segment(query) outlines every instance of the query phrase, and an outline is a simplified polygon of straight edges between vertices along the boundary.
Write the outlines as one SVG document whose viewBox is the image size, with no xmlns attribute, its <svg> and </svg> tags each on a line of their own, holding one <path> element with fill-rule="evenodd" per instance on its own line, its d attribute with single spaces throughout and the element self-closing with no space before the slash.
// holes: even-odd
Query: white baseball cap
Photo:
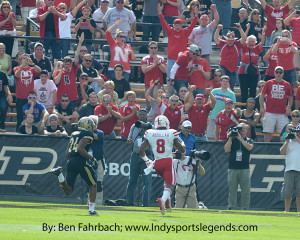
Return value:
<svg viewBox="0 0 300 240">
<path fill-rule="evenodd" d="M 188 120 L 187 120 L 183 122 L 182 125 L 184 127 L 192 127 L 192 123 Z"/>
</svg>

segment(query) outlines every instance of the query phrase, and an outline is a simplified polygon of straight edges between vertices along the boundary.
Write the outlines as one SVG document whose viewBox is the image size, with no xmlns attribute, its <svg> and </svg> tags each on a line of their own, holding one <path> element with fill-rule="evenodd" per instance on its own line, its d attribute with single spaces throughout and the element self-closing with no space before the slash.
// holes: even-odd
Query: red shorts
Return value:
<svg viewBox="0 0 300 240">
<path fill-rule="evenodd" d="M 154 166 L 156 173 L 164 179 L 167 185 L 175 185 L 176 181 L 176 170 L 174 165 L 173 164 L 173 159 L 171 158 L 161 158 L 163 159 L 156 160 Z"/>
</svg>

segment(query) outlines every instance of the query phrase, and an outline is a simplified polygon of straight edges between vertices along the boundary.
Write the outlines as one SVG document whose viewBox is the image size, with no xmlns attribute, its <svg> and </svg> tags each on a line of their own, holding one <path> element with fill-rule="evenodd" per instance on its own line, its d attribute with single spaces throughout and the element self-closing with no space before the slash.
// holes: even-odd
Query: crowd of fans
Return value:
<svg viewBox="0 0 300 240">
<path fill-rule="evenodd" d="M 13 100 L 11 92 L 15 90 L 15 97 L 17 116 L 16 132 L 30 134 L 71 134 L 71 123 L 76 123 L 81 116 L 98 115 L 98 128 L 104 132 L 106 138 L 116 138 L 115 126 L 121 126 L 120 137 L 127 140 L 131 125 L 138 120 L 137 114 L 141 107 L 137 102 L 136 93 L 130 88 L 131 62 L 137 59 L 130 43 L 136 39 L 136 21 L 143 21 L 143 41 L 150 41 L 147 47 L 140 47 L 140 53 L 145 53 L 140 64 L 144 76 L 145 92 L 149 122 L 153 122 L 156 116 L 162 114 L 168 117 L 171 128 L 180 129 L 180 124 L 187 118 L 193 123 L 191 131 L 199 141 L 216 140 L 227 141 L 226 131 L 230 126 L 244 123 L 248 125 L 247 136 L 256 140 L 255 128 L 258 123 L 262 123 L 266 142 L 271 141 L 275 128 L 279 134 L 288 123 L 293 110 L 299 110 L 300 92 L 297 79 L 300 65 L 300 55 L 296 47 L 300 44 L 300 18 L 297 10 L 290 12 L 295 0 L 290 0 L 285 6 L 281 6 L 281 0 L 274 0 L 272 5 L 260 0 L 262 9 L 267 17 L 266 22 L 262 23 L 259 9 L 250 9 L 249 1 L 244 1 L 245 9 L 237 1 L 159 0 L 146 0 L 142 1 L 126 0 L 22 0 L 20 4 L 24 28 L 28 16 L 36 19 L 40 26 L 40 37 L 57 39 L 43 39 L 35 44 L 31 55 L 18 50 L 17 41 L 10 35 L 16 35 L 16 15 L 9 1 L 2 1 L 0 8 L 0 111 L 0 130 L 5 132 L 5 119 L 9 105 Z M 107 71 L 101 62 L 90 54 L 100 47 L 90 39 L 106 39 L 110 49 L 110 57 Z M 212 42 L 220 49 L 219 67 L 215 70 L 211 69 Z M 74 20 L 77 43 L 74 48 L 75 52 L 74 59 L 69 56 L 70 41 L 58 39 L 72 39 L 71 28 Z M 167 59 L 158 55 L 160 34 L 163 29 L 163 42 L 168 42 Z M 235 85 L 240 85 L 242 109 L 236 107 Z M 260 57 L 266 64 L 267 68 L 263 82 L 259 66 Z M 166 75 L 167 92 L 163 84 Z M 231 12 L 236 13 L 238 17 L 231 16 Z M 293 111 L 293 117 L 300 117 Z M 257 97 L 257 86 L 260 93 Z"/>
</svg>

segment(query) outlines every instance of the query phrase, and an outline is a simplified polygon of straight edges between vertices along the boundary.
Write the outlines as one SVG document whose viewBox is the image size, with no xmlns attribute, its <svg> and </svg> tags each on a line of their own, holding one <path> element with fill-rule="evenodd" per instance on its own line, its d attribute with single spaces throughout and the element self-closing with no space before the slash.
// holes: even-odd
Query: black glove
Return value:
<svg viewBox="0 0 300 240">
<path fill-rule="evenodd" d="M 93 160 L 90 160 L 90 159 L 86 162 L 90 165 L 91 165 L 94 170 L 96 170 L 98 168 L 98 164 L 96 159 L 94 157 Z"/>
</svg>

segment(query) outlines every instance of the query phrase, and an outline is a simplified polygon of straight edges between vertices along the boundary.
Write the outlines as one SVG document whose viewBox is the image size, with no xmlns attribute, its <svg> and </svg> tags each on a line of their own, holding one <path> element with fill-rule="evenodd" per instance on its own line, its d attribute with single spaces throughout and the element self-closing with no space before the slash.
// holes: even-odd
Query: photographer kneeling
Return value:
<svg viewBox="0 0 300 240">
<path fill-rule="evenodd" d="M 196 188 L 195 181 L 197 171 L 201 175 L 205 175 L 205 170 L 201 164 L 200 156 L 204 160 L 208 160 L 210 155 L 208 152 L 201 153 L 203 151 L 198 151 L 192 150 L 190 156 L 184 156 L 177 152 L 175 153 L 175 157 L 173 161 L 177 173 L 176 180 L 175 206 L 175 208 L 194 208 L 199 209 L 199 206 L 196 195 Z"/>
<path fill-rule="evenodd" d="M 297 212 L 300 213 L 300 163 L 299 159 L 300 151 L 300 124 L 295 128 L 291 129 L 289 134 L 286 136 L 285 141 L 283 145 L 280 149 L 280 153 L 283 155 L 286 154 L 284 181 L 283 194 L 285 198 L 285 211 L 289 213 L 293 195 L 295 192 L 296 198 Z"/>
<path fill-rule="evenodd" d="M 228 210 L 231 210 L 235 208 L 237 204 L 237 195 L 238 185 L 240 185 L 241 191 L 241 206 L 242 210 L 248 210 L 250 203 L 250 172 L 249 167 L 250 153 L 253 149 L 254 144 L 252 140 L 246 137 L 247 130 L 248 126 L 244 123 L 240 123 L 237 127 L 232 127 L 228 129 L 228 140 L 225 145 L 224 149 L 226 153 L 230 153 L 228 158 L 229 162 L 228 177 L 228 186 L 229 190 L 228 203 Z"/>
</svg>

